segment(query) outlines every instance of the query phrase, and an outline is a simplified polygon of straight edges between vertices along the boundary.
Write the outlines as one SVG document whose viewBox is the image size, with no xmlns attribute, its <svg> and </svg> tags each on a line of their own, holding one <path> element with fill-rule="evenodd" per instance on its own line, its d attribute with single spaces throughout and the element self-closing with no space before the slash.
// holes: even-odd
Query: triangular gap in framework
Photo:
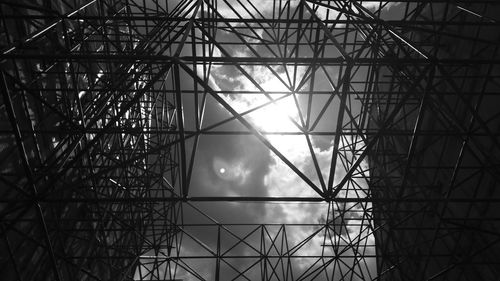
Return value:
<svg viewBox="0 0 500 281">
<path fill-rule="evenodd" d="M 221 228 L 220 235 L 222 243 L 221 244 L 221 254 L 229 256 L 234 255 L 238 255 L 243 253 L 247 255 L 260 255 L 261 225 L 255 224 L 249 225 L 226 225 L 225 228 Z"/>
<path fill-rule="evenodd" d="M 257 280 L 260 278 L 262 272 L 260 266 L 261 258 L 253 257 L 243 257 L 233 257 L 221 258 L 220 267 L 220 272 L 219 276 L 221 276 L 230 280 L 236 280 L 240 281 L 247 280 Z"/>
<path fill-rule="evenodd" d="M 202 134 L 214 134 L 227 133 L 246 132 L 250 131 L 246 127 L 242 125 L 240 121 L 211 95 L 208 93 L 204 94 L 202 89 L 199 94 L 204 100 L 205 106 L 202 119 L 200 123 L 201 129 Z M 225 97 L 225 94 L 218 94 L 218 96 Z"/>
<path fill-rule="evenodd" d="M 257 273 L 254 269 L 255 267 L 259 268 L 259 261 L 263 254 L 260 250 L 261 230 L 261 225 L 243 225 L 234 226 L 225 226 L 230 229 L 232 233 L 238 235 L 238 240 L 226 230 L 221 230 L 221 254 L 224 261 L 223 270 L 226 275 L 232 276 L 232 278 L 244 276 L 251 278 Z"/>
<path fill-rule="evenodd" d="M 337 79 L 331 76 L 337 76 L 336 72 L 338 72 L 338 67 L 332 66 L 327 68 L 325 67 L 317 68 L 314 74 L 314 81 L 309 81 L 298 91 L 300 98 L 300 104 L 302 105 L 303 111 L 306 115 L 304 117 L 306 121 L 307 128 L 311 131 L 315 131 L 319 122 L 325 119 L 329 119 L 328 124 L 326 122 L 322 122 L 322 128 L 317 131 L 334 130 L 335 119 L 332 123 L 331 117 L 335 116 L 331 110 L 332 101 L 338 99 L 337 95 L 335 91 L 333 79 Z M 310 75 L 309 80 L 313 79 Z M 330 73 L 324 72 L 329 71 Z"/>
<path fill-rule="evenodd" d="M 270 141 L 289 162 L 288 164 L 280 160 L 277 156 L 273 156 L 276 162 L 271 168 L 271 172 L 267 178 L 267 184 L 270 189 L 270 195 L 274 196 L 295 197 L 318 197 L 319 195 L 310 184 L 313 184 L 317 189 L 321 189 L 321 179 L 319 178 L 324 161 L 316 156 L 316 150 L 311 141 L 310 147 L 304 135 L 285 135 L 283 136 L 269 136 Z M 297 171 L 301 172 L 298 175 Z"/>
</svg>

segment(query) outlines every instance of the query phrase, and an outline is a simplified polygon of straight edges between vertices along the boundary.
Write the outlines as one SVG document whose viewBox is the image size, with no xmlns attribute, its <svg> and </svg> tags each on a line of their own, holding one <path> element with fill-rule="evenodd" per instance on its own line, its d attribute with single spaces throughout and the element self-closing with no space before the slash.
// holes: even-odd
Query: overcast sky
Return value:
<svg viewBox="0 0 500 281">
<path fill-rule="evenodd" d="M 305 224 L 324 223 L 329 209 L 334 216 L 329 219 L 337 223 L 344 221 L 346 228 L 325 228 L 318 232 L 319 226 L 289 226 L 286 230 L 290 249 L 312 235 L 312 238 L 297 251 L 295 255 L 332 255 L 334 250 L 342 252 L 338 256 L 358 254 L 362 256 L 357 261 L 351 258 L 341 258 L 341 262 L 331 265 L 327 273 L 323 273 L 314 280 L 326 280 L 335 271 L 334 280 L 341 280 L 347 268 L 355 264 L 357 268 L 351 278 L 363 280 L 354 274 L 375 274 L 375 258 L 362 258 L 363 254 L 374 254 L 374 249 L 363 245 L 374 245 L 374 237 L 368 231 L 370 213 L 362 210 L 370 208 L 370 204 L 351 204 L 329 206 L 325 203 L 262 203 L 220 202 L 216 203 L 192 203 L 183 205 L 185 224 L 215 223 L 199 211 L 220 223 L 239 223 L 258 224 L 267 223 L 290 224 Z M 190 196 L 255 196 L 320 197 L 317 193 L 258 139 L 251 135 L 202 135 L 198 147 L 190 187 Z M 319 188 L 321 177 L 328 181 L 333 150 L 333 137 L 312 137 L 313 156 L 304 136 L 287 136 L 267 135 L 267 139 L 292 163 Z M 281 82 L 266 66 L 243 66 L 243 70 L 257 82 L 257 87 L 235 66 L 211 66 L 209 87 L 217 91 L 256 91 L 260 87 L 267 91 L 284 91 L 283 95 L 272 95 L 275 99 L 287 94 L 292 86 L 284 67 L 272 68 L 285 83 Z M 299 112 L 306 113 L 307 96 L 298 96 L 299 109 L 290 94 L 274 106 L 267 106 L 244 117 L 261 131 L 299 131 L 290 118 L 300 124 Z M 185 226 L 180 256 L 212 256 L 205 246 L 215 252 L 217 244 L 217 227 L 199 227 Z M 261 231 L 248 235 L 256 226 L 227 226 L 230 231 L 246 239 L 247 245 L 240 243 L 226 230 L 222 230 L 221 239 L 222 249 L 228 249 L 234 245 L 239 245 L 225 255 L 256 255 L 251 246 L 259 248 Z M 219 94 L 239 114 L 269 101 L 264 95 L 240 95 Z M 202 128 L 233 116 L 209 95 Z M 186 259 L 186 263 L 193 267 L 205 280 L 213 280 L 215 272 L 215 259 Z M 326 67 L 326 72 L 317 70 L 314 91 L 333 91 L 326 76 L 337 82 L 338 70 Z M 336 97 L 327 109 L 322 121 L 318 123 L 317 130 L 334 131 L 339 101 Z M 366 197 L 368 192 L 366 179 L 360 178 L 347 186 L 338 196 Z M 226 46 L 224 50 L 214 49 L 213 56 L 224 56 L 225 51 L 234 57 L 254 57 L 252 51 L 242 45 Z M 317 257 L 291 260 L 291 270 L 295 279 L 305 272 L 308 267 L 317 262 Z M 183 101 L 187 129 L 193 126 L 194 107 L 192 95 L 185 94 Z M 343 161 L 339 158 L 335 172 L 335 185 L 345 174 L 345 161 L 355 162 L 357 156 L 345 151 Z M 264 17 L 272 17 L 273 1 L 257 0 L 251 1 Z M 261 29 L 253 33 L 248 30 L 242 31 L 256 38 L 246 38 L 247 43 L 270 39 L 274 31 Z M 325 95 L 314 95 L 310 116 L 316 117 L 329 97 Z M 242 42 L 233 33 L 226 31 L 220 23 L 216 36 L 217 41 Z M 256 259 L 238 259 L 226 258 L 225 261 L 241 271 L 249 268 Z M 339 147 L 364 146 L 359 137 L 350 137 L 341 139 Z M 232 280 L 238 273 L 222 262 L 221 272 L 222 280 Z M 232 10 L 219 0 L 218 12 L 224 17 L 237 18 Z M 224 125 L 223 130 L 248 130 L 236 120 Z M 252 280 L 260 280 L 260 266 L 245 273 L 246 277 Z M 270 241 L 283 233 L 279 227 L 270 227 L 267 240 Z M 198 280 L 183 269 L 179 269 L 176 277 L 186 280 Z M 182 87 L 192 90 L 192 78 L 183 72 Z M 307 74 L 307 67 L 299 67 L 295 74 L 297 83 Z M 234 7 L 242 18 L 250 18 L 250 14 L 240 5 Z M 260 45 L 254 49 L 264 56 L 270 56 L 271 52 Z M 320 19 L 326 19 L 327 9 L 321 8 L 316 13 Z M 367 177 L 367 164 L 363 163 L 358 171 Z M 358 241 L 360 248 L 345 248 L 352 241 Z M 316 159 L 321 171 L 319 176 L 314 168 L 313 155 Z M 378 3 L 364 3 L 366 7 L 374 10 Z M 312 52 L 304 47 L 303 56 L 312 56 Z M 337 55 L 339 50 L 326 50 L 327 54 Z M 298 91 L 309 89 L 309 83 L 305 83 Z M 276 43 L 273 48 L 277 53 L 282 46 Z M 292 14 L 298 2 L 291 1 Z M 329 18 L 334 17 L 337 13 L 330 9 Z M 288 69 L 290 76 L 295 71 L 292 65 Z M 202 68 L 198 66 L 197 73 L 202 78 Z M 357 107 L 353 98 L 351 111 Z M 332 260 L 322 260 L 316 267 Z M 232 24 L 233 27 L 244 27 L 244 24 Z M 330 234 L 333 240 L 325 240 Z M 202 53 L 201 46 L 196 52 Z M 361 218 L 366 219 L 361 226 Z M 252 11 L 250 5 L 244 6 Z M 386 10 L 395 9 L 388 6 Z"/>
</svg>

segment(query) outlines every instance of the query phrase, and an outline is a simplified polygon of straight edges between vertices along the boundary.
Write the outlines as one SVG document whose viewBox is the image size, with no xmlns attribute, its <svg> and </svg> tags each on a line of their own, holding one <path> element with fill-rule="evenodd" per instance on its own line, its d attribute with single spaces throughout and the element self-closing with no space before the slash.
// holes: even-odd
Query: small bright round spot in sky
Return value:
<svg viewBox="0 0 500 281">
<path fill-rule="evenodd" d="M 219 171 L 222 175 L 223 174 L 226 172 L 226 169 L 224 168 L 220 168 Z"/>
</svg>

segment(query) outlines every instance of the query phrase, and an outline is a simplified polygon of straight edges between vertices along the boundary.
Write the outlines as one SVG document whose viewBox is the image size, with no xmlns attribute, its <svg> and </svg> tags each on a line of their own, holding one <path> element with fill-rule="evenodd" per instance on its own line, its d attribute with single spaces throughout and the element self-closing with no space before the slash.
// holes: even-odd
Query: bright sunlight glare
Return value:
<svg viewBox="0 0 500 281">
<path fill-rule="evenodd" d="M 295 103 L 292 96 L 290 96 L 283 99 L 259 109 L 251 114 L 250 113 L 251 119 L 255 125 L 264 131 L 270 131 L 268 132 L 279 131 L 296 131 L 297 129 L 294 123 L 289 119 L 295 120 L 298 114 Z M 260 97 L 264 98 L 259 105 L 269 101 L 266 97 Z"/>
<path fill-rule="evenodd" d="M 251 121 L 257 128 L 265 132 L 274 132 L 297 131 L 298 129 L 294 123 L 290 120 L 295 120 L 298 124 L 298 110 L 293 95 L 290 94 L 288 89 L 275 77 L 272 77 L 260 85 L 267 91 L 283 92 L 283 94 L 271 94 L 272 99 L 276 101 L 273 102 L 267 97 L 261 94 L 253 95 L 244 94 L 228 100 L 230 98 L 225 97 L 233 108 L 240 113 L 259 107 L 260 108 L 246 115 L 247 120 Z"/>
</svg>

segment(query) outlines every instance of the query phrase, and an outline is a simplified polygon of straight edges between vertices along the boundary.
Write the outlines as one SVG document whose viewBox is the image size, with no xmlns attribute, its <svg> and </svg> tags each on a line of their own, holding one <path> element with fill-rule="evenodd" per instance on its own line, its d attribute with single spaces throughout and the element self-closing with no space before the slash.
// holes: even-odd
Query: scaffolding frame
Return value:
<svg viewBox="0 0 500 281">
<path fill-rule="evenodd" d="M 499 74 L 497 4 L 493 1 L 428 1 L 212 0 L 147 1 L 131 0 L 21 0 L 0 3 L 0 63 L 1 67 L 0 164 L 1 275 L 10 280 L 264 280 L 490 280 L 498 276 L 499 231 L 498 227 L 500 156 Z M 230 139 L 238 136 L 254 138 L 313 193 L 308 196 L 205 195 L 192 189 L 199 158 L 198 148 L 207 136 Z M 327 204 L 324 220 L 311 223 L 221 222 L 201 206 L 228 204 Z M 252 120 L 252 115 L 288 99 L 295 101 L 299 116 L 285 116 L 294 127 L 290 130 L 265 130 Z M 272 136 L 302 137 L 313 167 L 307 172 L 274 142 Z M 216 81 L 217 69 L 237 73 L 250 87 Z M 330 163 L 319 162 L 316 141 L 327 138 L 332 146 Z M 257 68 L 282 84 L 286 90 L 268 90 L 255 74 Z M 242 110 L 235 107 L 234 98 L 260 96 L 266 100 Z M 227 117 L 207 125 L 210 104 L 217 104 Z M 317 237 L 323 237 L 320 254 L 306 254 Z M 186 208 L 203 218 L 202 224 L 186 220 Z M 308 228 L 310 232 L 299 240 L 290 235 Z M 186 253 L 186 242 L 198 246 L 198 252 Z M 201 238 L 193 234 L 198 227 L 211 234 Z M 353 227 L 360 228 L 354 235 L 348 234 Z"/>
</svg>

